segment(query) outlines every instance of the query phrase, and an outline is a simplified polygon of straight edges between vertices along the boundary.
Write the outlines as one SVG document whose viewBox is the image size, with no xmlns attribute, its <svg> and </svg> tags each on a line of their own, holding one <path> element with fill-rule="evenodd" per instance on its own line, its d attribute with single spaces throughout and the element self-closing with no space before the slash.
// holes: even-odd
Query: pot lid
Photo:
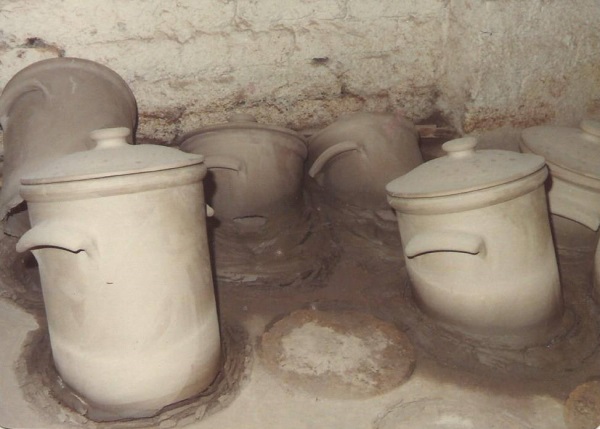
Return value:
<svg viewBox="0 0 600 429">
<path fill-rule="evenodd" d="M 72 153 L 52 161 L 41 168 L 24 176 L 20 182 L 25 185 L 34 185 L 84 180 L 127 175 L 178 168 L 202 163 L 205 158 L 201 155 L 186 153 L 176 149 L 151 144 L 133 145 L 127 143 L 126 138 L 130 134 L 130 130 L 124 126 L 117 128 L 109 128 L 92 131 L 89 136 L 97 143 L 94 149 Z"/>
<path fill-rule="evenodd" d="M 544 167 L 545 161 L 541 156 L 502 150 L 486 150 L 476 151 L 477 139 L 473 137 L 465 137 L 447 142 L 442 145 L 442 149 L 446 152 L 446 156 L 429 161 L 387 184 L 386 189 L 390 196 L 404 198 L 434 197 L 454 195 L 488 188 L 517 180 L 533 173 Z"/>
<path fill-rule="evenodd" d="M 526 129 L 522 133 L 522 145 L 530 151 L 544 157 L 549 162 L 572 172 L 595 179 L 600 180 L 600 121 L 588 119 L 582 121 L 579 128 L 572 128 L 553 126 L 538 126 Z"/>
</svg>

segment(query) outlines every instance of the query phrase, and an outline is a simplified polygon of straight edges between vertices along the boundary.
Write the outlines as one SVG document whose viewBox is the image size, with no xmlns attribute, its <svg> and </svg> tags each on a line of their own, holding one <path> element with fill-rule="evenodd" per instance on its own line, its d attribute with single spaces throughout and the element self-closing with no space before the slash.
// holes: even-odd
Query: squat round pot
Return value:
<svg viewBox="0 0 600 429">
<path fill-rule="evenodd" d="M 28 204 L 32 227 L 17 243 L 17 251 L 31 250 L 38 261 L 54 362 L 60 376 L 89 406 L 88 416 L 98 421 L 151 416 L 167 405 L 191 397 L 208 387 L 220 369 L 220 336 L 207 242 L 202 180 L 206 173 L 202 157 L 155 145 L 129 145 L 125 140 L 130 130 L 123 128 L 99 130 L 91 133 L 98 144 L 94 149 L 71 154 L 56 160 L 23 178 L 21 192 Z"/>
<path fill-rule="evenodd" d="M 557 264 L 549 223 L 546 196 L 543 185 L 548 173 L 543 157 L 496 150 L 475 151 L 476 139 L 467 137 L 443 144 L 447 156 L 430 161 L 387 185 L 388 201 L 396 211 L 408 272 L 419 306 L 434 318 L 466 334 L 516 346 L 543 340 L 552 332 L 562 313 L 562 301 Z"/>
<path fill-rule="evenodd" d="M 4 150 L 3 185 L 0 191 L 0 220 L 12 215 L 12 211 L 22 202 L 19 190 L 21 178 L 37 170 L 49 161 L 74 152 L 89 149 L 93 143 L 89 136 L 90 131 L 102 128 L 125 127 L 134 131 L 137 119 L 136 101 L 126 82 L 111 69 L 95 62 L 77 58 L 54 58 L 37 62 L 18 72 L 6 85 L 0 97 L 0 122 L 3 130 Z M 7 232 L 19 236 L 24 232 L 23 227 L 6 223 Z"/>
<path fill-rule="evenodd" d="M 391 180 L 403 175 L 423 162 L 418 143 L 418 133 L 410 121 L 398 115 L 382 113 L 359 112 L 343 116 L 327 127 L 311 137 L 308 143 L 308 175 L 329 195 L 349 205 L 382 213 L 389 212 L 389 207 L 386 202 L 385 185 Z"/>
<path fill-rule="evenodd" d="M 179 141 L 180 148 L 186 152 L 201 154 L 205 157 L 205 163 L 212 176 L 213 184 L 205 183 L 208 203 L 215 209 L 216 217 L 224 221 L 254 221 L 262 218 L 266 224 L 271 218 L 288 215 L 299 216 L 303 209 L 302 188 L 303 164 L 307 154 L 306 144 L 300 135 L 291 130 L 275 126 L 258 123 L 254 117 L 244 114 L 234 114 L 227 123 L 211 126 L 193 131 L 183 136 Z"/>
</svg>

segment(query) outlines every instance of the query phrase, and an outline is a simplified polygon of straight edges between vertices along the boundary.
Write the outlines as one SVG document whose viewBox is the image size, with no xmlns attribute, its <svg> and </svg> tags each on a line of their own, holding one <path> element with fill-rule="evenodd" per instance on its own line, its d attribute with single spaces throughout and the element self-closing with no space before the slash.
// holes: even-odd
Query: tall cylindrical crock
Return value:
<svg viewBox="0 0 600 429">
<path fill-rule="evenodd" d="M 202 157 L 155 145 L 128 146 L 124 139 L 129 130 L 120 128 L 96 131 L 97 148 L 68 155 L 23 178 L 22 194 L 28 203 L 32 229 L 23 235 L 17 245 L 17 251 L 32 250 L 39 264 L 54 362 L 63 380 L 89 404 L 91 418 L 106 420 L 154 415 L 165 406 L 199 393 L 212 382 L 220 368 L 220 336 L 207 242 L 202 180 L 206 173 Z"/>
<path fill-rule="evenodd" d="M 475 151 L 476 139 L 464 138 L 445 143 L 443 147 L 449 155 L 429 162 L 387 185 L 388 200 L 396 212 L 408 271 L 416 297 L 422 309 L 437 319 L 472 335 L 516 346 L 546 339 L 553 331 L 562 312 L 562 301 L 557 264 L 549 223 L 544 183 L 548 173 L 542 157 L 495 150 Z"/>
<path fill-rule="evenodd" d="M 0 122 L 3 128 L 4 150 L 3 185 L 0 194 L 0 219 L 4 219 L 22 200 L 19 191 L 21 178 L 37 170 L 48 161 L 70 153 L 87 149 L 93 145 L 88 134 L 95 129 L 114 127 L 125 127 L 135 130 L 137 115 L 136 101 L 126 82 L 116 73 L 108 68 L 92 61 L 75 58 L 55 58 L 34 63 L 17 73 L 6 85 L 0 97 Z"/>
</svg>

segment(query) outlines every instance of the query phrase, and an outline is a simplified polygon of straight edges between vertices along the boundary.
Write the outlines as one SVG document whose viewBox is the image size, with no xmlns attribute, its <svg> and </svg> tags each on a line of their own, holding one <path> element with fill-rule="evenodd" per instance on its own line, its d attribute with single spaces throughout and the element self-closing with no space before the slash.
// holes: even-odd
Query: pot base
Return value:
<svg viewBox="0 0 600 429">
<path fill-rule="evenodd" d="M 487 331 L 479 326 L 475 327 L 457 324 L 450 321 L 446 321 L 433 311 L 427 309 L 423 303 L 418 302 L 419 309 L 441 329 L 453 335 L 464 337 L 468 342 L 489 348 L 514 349 L 521 349 L 525 347 L 538 347 L 546 345 L 565 337 L 574 327 L 576 322 L 572 311 L 563 311 L 561 314 L 551 318 L 542 323 L 532 326 L 519 328 L 509 332 L 496 329 L 491 329 Z"/>
<path fill-rule="evenodd" d="M 53 363 L 48 333 L 44 328 L 31 333 L 25 342 L 17 373 L 18 377 L 25 387 L 25 396 L 34 404 L 49 413 L 59 415 L 63 404 L 78 413 L 83 424 L 88 419 L 100 422 L 111 422 L 111 428 L 119 428 L 121 424 L 128 428 L 141 428 L 157 426 L 159 422 L 168 418 L 178 421 L 185 418 L 191 421 L 201 420 L 205 416 L 225 407 L 234 399 L 249 368 L 250 357 L 247 334 L 241 327 L 225 325 L 223 331 L 223 364 L 213 383 L 201 392 L 191 397 L 158 409 L 142 410 L 126 419 L 104 409 L 96 408 L 87 403 L 62 381 Z M 39 392 L 50 392 L 49 398 Z M 199 408 L 205 411 L 201 414 L 196 413 Z M 129 420 L 135 418 L 135 423 Z"/>
<path fill-rule="evenodd" d="M 263 219 L 244 219 L 244 222 L 222 222 L 217 226 L 208 222 L 210 242 L 215 261 L 215 274 L 218 281 L 237 283 L 247 286 L 257 286 L 266 285 L 284 287 L 298 285 L 304 282 L 317 280 L 327 275 L 329 266 L 337 260 L 338 252 L 330 246 L 332 239 L 329 227 L 317 212 L 307 209 L 302 216 L 270 219 L 267 223 L 259 222 Z"/>
</svg>

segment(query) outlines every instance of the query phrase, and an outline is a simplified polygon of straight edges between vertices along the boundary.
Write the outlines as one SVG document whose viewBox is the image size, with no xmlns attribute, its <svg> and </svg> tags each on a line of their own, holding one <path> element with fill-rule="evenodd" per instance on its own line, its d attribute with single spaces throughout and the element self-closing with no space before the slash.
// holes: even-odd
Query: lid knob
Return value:
<svg viewBox="0 0 600 429">
<path fill-rule="evenodd" d="M 585 132 L 589 134 L 591 134 L 595 136 L 600 136 L 600 121 L 592 119 L 585 119 L 580 122 L 580 128 Z"/>
<path fill-rule="evenodd" d="M 234 113 L 228 117 L 228 122 L 257 122 L 256 118 L 253 115 L 245 113 Z"/>
<path fill-rule="evenodd" d="M 464 137 L 458 139 L 452 140 L 447 142 L 442 145 L 442 148 L 447 154 L 450 158 L 462 158 L 471 155 L 475 153 L 475 148 L 478 143 L 476 137 Z"/>
<path fill-rule="evenodd" d="M 130 134 L 129 128 L 123 127 L 118 127 L 114 128 L 108 128 L 95 130 L 90 133 L 91 139 L 95 141 L 96 145 L 93 150 L 121 147 L 130 144 L 125 140 Z"/>
</svg>

